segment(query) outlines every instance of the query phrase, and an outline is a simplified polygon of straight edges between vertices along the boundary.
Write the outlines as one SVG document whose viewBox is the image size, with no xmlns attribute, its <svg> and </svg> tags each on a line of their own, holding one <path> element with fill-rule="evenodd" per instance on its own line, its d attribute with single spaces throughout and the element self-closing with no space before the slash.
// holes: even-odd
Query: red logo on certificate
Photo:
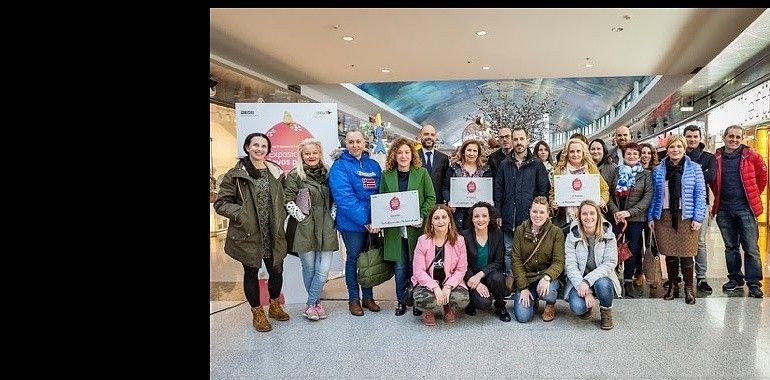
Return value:
<svg viewBox="0 0 770 380">
<path fill-rule="evenodd" d="M 400 207 L 400 201 L 398 197 L 393 197 L 390 201 L 390 209 L 394 211 L 399 209 Z"/>
<path fill-rule="evenodd" d="M 474 181 L 469 181 L 466 188 L 469 193 L 473 193 L 476 191 L 477 187 L 477 186 Z"/>
<path fill-rule="evenodd" d="M 572 186 L 573 190 L 578 191 L 580 191 L 582 188 L 582 182 L 579 178 L 575 178 L 572 182 Z"/>
</svg>

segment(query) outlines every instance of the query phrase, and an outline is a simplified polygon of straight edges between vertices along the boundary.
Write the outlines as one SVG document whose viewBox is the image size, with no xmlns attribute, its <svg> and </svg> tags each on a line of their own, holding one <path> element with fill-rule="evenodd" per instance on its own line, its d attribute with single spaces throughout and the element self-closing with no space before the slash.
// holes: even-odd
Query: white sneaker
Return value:
<svg viewBox="0 0 770 380">
<path fill-rule="evenodd" d="M 304 312 L 303 311 L 303 316 L 307 317 L 310 320 L 315 321 L 319 320 L 319 316 L 316 310 L 315 306 L 308 306 Z"/>
</svg>

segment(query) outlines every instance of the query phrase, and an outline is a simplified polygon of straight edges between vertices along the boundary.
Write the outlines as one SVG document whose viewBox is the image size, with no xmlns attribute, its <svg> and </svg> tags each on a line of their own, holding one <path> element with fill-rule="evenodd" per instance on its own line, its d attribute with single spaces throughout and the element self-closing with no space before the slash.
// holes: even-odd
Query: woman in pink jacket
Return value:
<svg viewBox="0 0 770 380">
<path fill-rule="evenodd" d="M 454 323 L 456 319 L 455 309 L 467 307 L 469 300 L 469 293 L 464 282 L 464 276 L 467 269 L 467 257 L 466 248 L 463 236 L 458 233 L 449 206 L 438 204 L 431 209 L 425 228 L 425 233 L 419 237 L 415 248 L 413 260 L 413 274 L 411 281 L 414 287 L 413 295 L 415 308 L 424 311 L 422 318 L 424 324 L 430 326 L 435 325 L 434 309 L 439 306 L 443 306 L 445 323 Z"/>
</svg>

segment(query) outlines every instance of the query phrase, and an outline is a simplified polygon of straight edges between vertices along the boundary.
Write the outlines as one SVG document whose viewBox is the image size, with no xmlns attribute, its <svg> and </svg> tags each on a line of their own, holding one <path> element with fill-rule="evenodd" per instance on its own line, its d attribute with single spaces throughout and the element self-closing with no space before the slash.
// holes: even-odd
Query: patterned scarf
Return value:
<svg viewBox="0 0 770 380">
<path fill-rule="evenodd" d="M 303 167 L 304 171 L 308 177 L 312 179 L 321 184 L 324 184 L 327 180 L 327 169 L 323 165 L 319 163 L 312 167 L 307 165 L 303 163 Z"/>
<path fill-rule="evenodd" d="M 666 161 L 666 175 L 665 179 L 668 181 L 669 201 L 669 209 L 671 213 L 672 221 L 672 227 L 676 230 L 678 227 L 678 223 L 681 218 L 680 200 L 681 196 L 681 178 L 683 173 L 685 158 L 683 157 L 675 166 L 667 156 Z"/>
<path fill-rule="evenodd" d="M 633 167 L 623 164 L 618 167 L 619 172 L 619 176 L 615 193 L 620 198 L 624 198 L 628 196 L 631 190 L 635 186 L 636 174 L 644 170 L 644 169 L 640 162 L 633 166 Z"/>
</svg>

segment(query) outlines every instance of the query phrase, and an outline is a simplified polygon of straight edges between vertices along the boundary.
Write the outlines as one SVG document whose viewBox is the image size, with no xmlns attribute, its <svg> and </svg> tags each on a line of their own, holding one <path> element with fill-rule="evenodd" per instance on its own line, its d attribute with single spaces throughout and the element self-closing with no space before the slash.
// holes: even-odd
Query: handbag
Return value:
<svg viewBox="0 0 770 380">
<path fill-rule="evenodd" d="M 656 286 L 660 284 L 662 280 L 662 271 L 660 261 L 660 255 L 657 247 L 657 243 L 654 231 L 651 230 L 650 246 L 646 247 L 642 265 L 643 267 L 643 272 L 647 282 Z"/>
<path fill-rule="evenodd" d="M 505 283 L 506 289 L 509 293 L 513 292 L 514 279 L 513 275 L 509 275 L 511 276 L 506 276 Z M 537 251 L 541 244 L 544 239 L 543 237 L 535 247 L 531 255 L 523 262 L 522 266 L 526 264 L 534 255 Z M 543 235 L 544 238 L 545 236 L 547 232 L 547 231 L 548 230 L 544 231 Z M 554 226 L 553 225 L 549 226 L 549 229 Z"/>
<path fill-rule="evenodd" d="M 624 262 L 633 256 L 632 252 L 630 251 L 629 244 L 625 236 L 625 231 L 628 224 L 625 220 L 620 234 L 617 236 L 618 252 L 618 262 Z"/>
<path fill-rule="evenodd" d="M 310 196 L 309 189 L 305 188 L 302 188 L 298 190 L 295 200 L 295 203 L 298 207 L 301 212 L 305 215 L 309 215 L 311 208 L 311 200 Z"/>
<path fill-rule="evenodd" d="M 384 260 L 384 253 L 382 243 L 377 247 L 373 247 L 371 233 L 370 236 L 370 248 L 366 251 L 360 253 L 357 259 L 357 279 L 361 287 L 373 287 L 381 284 L 392 278 L 394 274 L 393 263 L 389 261 Z"/>
</svg>

